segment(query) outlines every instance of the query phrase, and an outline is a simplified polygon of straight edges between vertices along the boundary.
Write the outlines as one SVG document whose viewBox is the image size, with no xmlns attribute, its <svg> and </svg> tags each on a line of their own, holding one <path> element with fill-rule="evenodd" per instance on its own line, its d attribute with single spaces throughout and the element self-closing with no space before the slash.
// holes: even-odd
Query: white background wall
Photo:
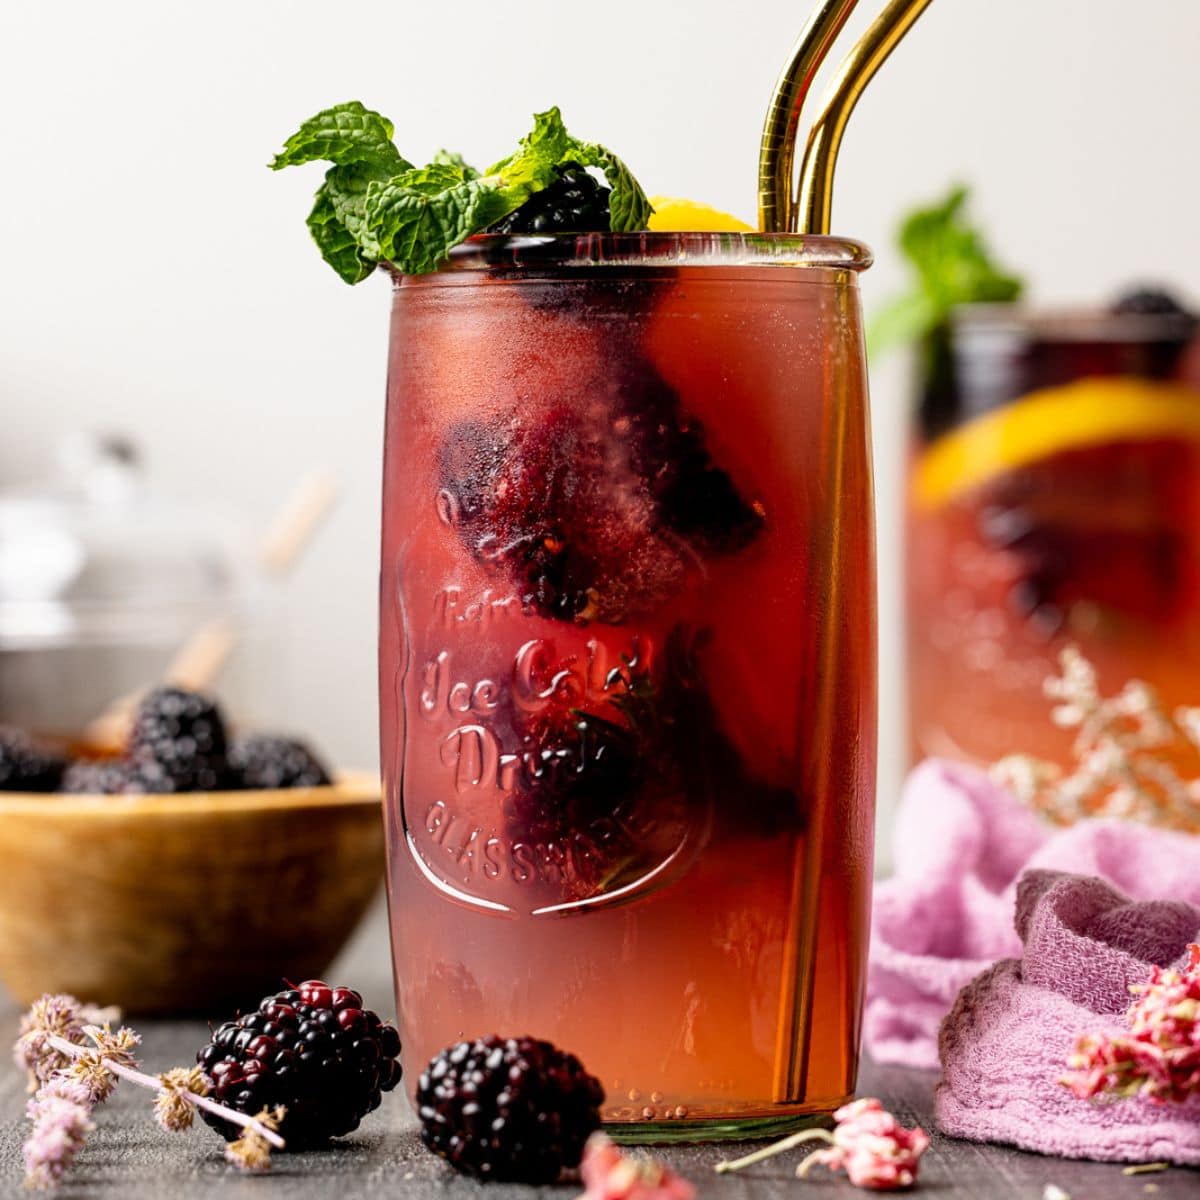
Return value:
<svg viewBox="0 0 1200 1200">
<path fill-rule="evenodd" d="M 559 103 L 572 129 L 615 147 L 650 190 L 694 196 L 753 218 L 757 133 L 772 83 L 810 1 L 515 0 L 437 4 L 262 0 L 5 1 L 0 7 L 2 266 L 0 270 L 0 482 L 36 474 L 58 434 L 79 425 L 135 431 L 150 455 L 155 483 L 192 499 L 217 493 L 252 522 L 263 521 L 300 473 L 326 463 L 345 481 L 343 503 L 294 579 L 286 667 L 270 683 L 279 723 L 310 729 L 341 762 L 371 763 L 375 754 L 374 625 L 378 491 L 388 295 L 382 278 L 348 289 L 317 259 L 302 220 L 320 171 L 267 172 L 265 162 L 303 116 L 354 96 L 394 117 L 399 145 L 415 161 L 446 143 L 481 161 L 507 153 L 535 110 Z M 901 280 L 890 239 L 898 213 L 961 179 L 976 185 L 978 209 L 1007 260 L 1027 271 L 1037 300 L 1099 299 L 1133 277 L 1166 278 L 1200 300 L 1197 133 L 1200 102 L 1200 2 L 1184 0 L 937 0 L 861 102 L 847 136 L 836 196 L 835 231 L 867 239 L 880 258 L 864 284 L 868 306 Z M 898 772 L 897 580 L 900 562 L 895 523 L 905 401 L 901 363 L 886 364 L 875 376 L 884 641 L 883 801 L 891 799 Z"/>
</svg>

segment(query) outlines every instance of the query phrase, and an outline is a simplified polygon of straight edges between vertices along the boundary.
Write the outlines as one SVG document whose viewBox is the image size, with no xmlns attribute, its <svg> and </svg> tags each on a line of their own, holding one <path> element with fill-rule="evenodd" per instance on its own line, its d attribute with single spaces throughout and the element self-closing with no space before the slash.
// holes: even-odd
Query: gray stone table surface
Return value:
<svg viewBox="0 0 1200 1200">
<path fill-rule="evenodd" d="M 419 1145 L 410 1111 L 398 1097 L 367 1118 L 357 1133 L 326 1151 L 277 1156 L 270 1175 L 245 1177 L 224 1164 L 219 1140 L 204 1126 L 185 1134 L 161 1133 L 149 1120 L 149 1092 L 125 1083 L 98 1112 L 98 1127 L 58 1194 L 71 1200 L 159 1200 L 243 1200 L 338 1198 L 342 1200 L 425 1200 L 475 1197 L 479 1200 L 537 1200 L 578 1195 L 578 1185 L 537 1189 L 511 1185 L 483 1185 L 458 1176 Z M 1176 1169 L 1151 1175 L 1124 1176 L 1119 1166 L 1068 1161 L 948 1139 L 936 1134 L 923 1162 L 918 1195 L 1040 1200 L 1048 1183 L 1059 1186 L 1075 1200 L 1200 1200 L 1200 1172 Z M 697 1185 L 698 1196 L 737 1200 L 866 1195 L 840 1178 L 820 1172 L 804 1184 L 791 1175 L 799 1154 L 786 1155 L 735 1175 L 715 1176 L 712 1164 L 744 1148 L 729 1145 L 666 1147 L 660 1152 Z M 390 981 L 383 906 L 376 907 L 329 977 L 361 988 L 371 1006 L 390 1011 Z M 905 1122 L 931 1128 L 933 1077 L 926 1073 L 867 1064 L 860 1080 L 860 1094 L 876 1095 Z M 0 1197 L 31 1195 L 21 1188 L 24 1082 L 5 1054 L 0 1076 Z M 150 1072 L 190 1060 L 206 1035 L 201 1021 L 131 1021 L 144 1036 L 142 1062 Z M 10 1045 L 18 1017 L 10 1006 L 0 1017 L 0 1033 Z"/>
</svg>

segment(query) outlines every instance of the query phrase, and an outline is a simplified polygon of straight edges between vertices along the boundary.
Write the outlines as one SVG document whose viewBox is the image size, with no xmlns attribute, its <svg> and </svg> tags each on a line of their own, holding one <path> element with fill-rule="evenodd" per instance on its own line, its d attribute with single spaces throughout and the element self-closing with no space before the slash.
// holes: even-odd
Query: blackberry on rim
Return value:
<svg viewBox="0 0 1200 1200">
<path fill-rule="evenodd" d="M 610 224 L 609 190 L 577 163 L 569 163 L 557 168 L 557 181 L 534 195 L 522 205 L 490 228 L 489 232 L 507 234 L 607 231 Z"/>
</svg>

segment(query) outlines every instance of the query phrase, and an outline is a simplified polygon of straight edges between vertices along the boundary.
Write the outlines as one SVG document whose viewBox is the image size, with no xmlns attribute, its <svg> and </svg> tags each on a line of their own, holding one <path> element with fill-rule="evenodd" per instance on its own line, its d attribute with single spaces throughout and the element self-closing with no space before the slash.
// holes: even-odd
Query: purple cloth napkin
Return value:
<svg viewBox="0 0 1200 1200">
<path fill-rule="evenodd" d="M 1043 1153 L 1108 1161 L 1200 1163 L 1200 1095 L 1182 1104 L 1155 1104 L 1143 1099 L 1081 1101 L 1058 1082 L 1077 1037 L 1086 1032 L 1118 1033 L 1129 1029 L 1125 1017 L 1131 1002 L 1129 985 L 1147 980 L 1151 965 L 1183 967 L 1188 942 L 1200 941 L 1200 909 L 1178 899 L 1136 902 L 1097 878 L 1034 869 L 1022 875 L 1016 891 L 1016 929 L 1023 945 L 1022 958 L 998 961 L 962 990 L 941 1028 L 940 1046 L 943 1074 L 936 1093 L 935 1113 L 940 1128 L 953 1136 L 1010 1143 Z"/>
<path fill-rule="evenodd" d="M 1047 825 L 976 768 L 931 759 L 913 770 L 902 797 L 894 829 L 895 876 L 876 887 L 864 1036 L 867 1049 L 877 1061 L 930 1068 L 938 1067 L 937 1032 L 960 990 L 999 959 L 1020 957 L 1023 943 L 1014 926 L 1017 880 L 1024 869 L 1050 869 L 1100 877 L 1134 899 L 1172 898 L 1200 906 L 1200 838 L 1112 820 L 1082 822 L 1062 830 Z"/>
</svg>

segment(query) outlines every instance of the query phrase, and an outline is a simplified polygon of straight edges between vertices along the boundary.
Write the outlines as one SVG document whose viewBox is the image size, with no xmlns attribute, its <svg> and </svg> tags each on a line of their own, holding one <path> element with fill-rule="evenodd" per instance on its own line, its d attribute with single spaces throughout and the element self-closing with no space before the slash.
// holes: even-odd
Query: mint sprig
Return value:
<svg viewBox="0 0 1200 1200">
<path fill-rule="evenodd" d="M 557 108 L 535 115 L 533 128 L 513 153 L 480 173 L 456 153 L 440 149 L 428 165 L 418 168 L 403 157 L 392 142 L 393 124 L 354 100 L 326 110 L 305 122 L 271 164 L 273 170 L 321 159 L 333 164 L 316 196 L 307 224 L 323 256 L 347 283 L 358 283 L 383 260 L 405 273 L 418 274 L 435 270 L 453 246 L 494 224 L 556 181 L 560 169 L 570 163 L 602 170 L 610 188 L 610 230 L 618 232 L 645 229 L 652 210 L 640 186 L 624 163 L 606 147 L 577 139 L 568 133 Z"/>
<path fill-rule="evenodd" d="M 996 264 L 980 232 L 967 219 L 968 190 L 962 186 L 954 188 L 942 202 L 909 213 L 899 230 L 899 246 L 915 273 L 912 289 L 888 302 L 870 321 L 867 338 L 868 350 L 873 357 L 899 344 L 921 340 L 947 321 L 953 309 L 965 303 L 1010 302 L 1020 297 L 1023 281 Z"/>
<path fill-rule="evenodd" d="M 482 173 L 466 162 L 461 153 L 443 148 L 436 151 L 431 161 L 432 165 L 443 165 L 460 168 L 468 178 L 476 178 Z"/>
<path fill-rule="evenodd" d="M 357 283 L 371 274 L 380 260 L 378 241 L 367 220 L 366 205 L 368 185 L 389 179 L 413 166 L 402 157 L 392 141 L 393 123 L 356 100 L 322 111 L 299 127 L 270 165 L 275 170 L 324 159 L 333 163 L 314 199 L 307 225 L 324 258 L 348 284 Z"/>
</svg>

